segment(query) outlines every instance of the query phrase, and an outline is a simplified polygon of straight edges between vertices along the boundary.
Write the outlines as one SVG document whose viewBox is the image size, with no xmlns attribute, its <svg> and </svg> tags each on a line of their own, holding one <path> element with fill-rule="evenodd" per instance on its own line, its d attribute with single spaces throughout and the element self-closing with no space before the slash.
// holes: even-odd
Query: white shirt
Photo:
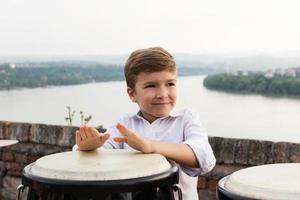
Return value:
<svg viewBox="0 0 300 200">
<path fill-rule="evenodd" d="M 171 112 L 168 117 L 160 118 L 151 123 L 151 124 L 141 116 L 140 112 L 133 115 L 124 115 L 117 121 L 144 137 L 167 142 L 178 143 L 176 144 L 183 143 L 189 145 L 196 155 L 200 168 L 192 168 L 184 166 L 179 166 L 179 185 L 181 186 L 184 200 L 198 200 L 197 185 L 198 179 L 198 175 L 206 173 L 212 170 L 215 165 L 216 160 L 211 147 L 208 141 L 207 135 L 201 124 L 199 117 L 197 114 L 187 109 L 179 111 Z M 116 143 L 111 139 L 122 135 L 115 126 L 112 126 L 106 130 L 111 136 L 105 146 L 120 149 L 130 149 L 132 148 L 125 143 Z"/>
</svg>

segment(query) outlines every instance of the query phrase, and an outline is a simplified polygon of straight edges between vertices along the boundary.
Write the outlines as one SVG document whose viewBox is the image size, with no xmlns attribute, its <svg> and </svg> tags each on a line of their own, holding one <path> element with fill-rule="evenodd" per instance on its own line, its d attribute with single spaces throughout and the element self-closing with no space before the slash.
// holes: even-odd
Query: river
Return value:
<svg viewBox="0 0 300 200">
<path fill-rule="evenodd" d="M 235 94 L 208 90 L 202 86 L 204 76 L 189 76 L 178 78 L 178 94 L 177 109 L 185 108 L 189 108 L 199 113 L 203 124 L 210 136 L 215 136 L 269 140 L 274 141 L 281 141 L 300 142 L 300 98 L 294 97 L 273 97 L 254 94 Z M 0 91 L 0 120 L 53 124 L 68 125 L 64 118 L 68 115 L 66 107 L 69 106 L 76 111 L 73 124 L 80 125 L 80 118 L 79 111 L 83 111 L 87 115 L 92 114 L 91 124 L 95 126 L 100 125 L 107 127 L 114 124 L 117 118 L 124 113 L 133 113 L 137 111 L 138 107 L 129 100 L 126 93 L 126 86 L 124 81 L 94 83 L 79 85 L 41 88 L 31 89 L 21 89 L 5 91 Z"/>
</svg>

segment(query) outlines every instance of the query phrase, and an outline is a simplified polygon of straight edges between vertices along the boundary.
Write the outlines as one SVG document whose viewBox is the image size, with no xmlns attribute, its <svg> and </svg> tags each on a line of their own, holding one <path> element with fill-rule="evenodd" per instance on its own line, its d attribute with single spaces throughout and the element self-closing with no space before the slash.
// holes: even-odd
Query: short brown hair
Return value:
<svg viewBox="0 0 300 200">
<path fill-rule="evenodd" d="M 164 70 L 177 72 L 176 71 L 176 64 L 174 59 L 172 55 L 164 49 L 160 47 L 149 47 L 151 48 L 139 49 L 131 53 L 125 65 L 124 72 L 126 80 L 127 86 L 133 88 L 134 88 L 138 74 L 142 73 L 140 72 L 148 73 L 164 71 Z"/>
</svg>

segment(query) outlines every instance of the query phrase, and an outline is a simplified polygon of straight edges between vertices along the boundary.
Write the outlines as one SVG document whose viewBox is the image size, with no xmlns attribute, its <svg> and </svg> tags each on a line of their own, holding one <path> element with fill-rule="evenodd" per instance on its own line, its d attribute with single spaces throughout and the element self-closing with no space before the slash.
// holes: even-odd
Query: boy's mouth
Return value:
<svg viewBox="0 0 300 200">
<path fill-rule="evenodd" d="M 163 105 L 170 104 L 170 102 L 162 102 L 158 103 L 152 103 L 152 105 Z"/>
</svg>

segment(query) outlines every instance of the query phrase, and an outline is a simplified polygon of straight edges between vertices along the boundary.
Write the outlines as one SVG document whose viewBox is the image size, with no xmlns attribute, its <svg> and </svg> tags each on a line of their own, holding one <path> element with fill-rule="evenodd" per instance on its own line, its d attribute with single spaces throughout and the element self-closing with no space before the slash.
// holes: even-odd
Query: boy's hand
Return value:
<svg viewBox="0 0 300 200">
<path fill-rule="evenodd" d="M 96 149 L 100 147 L 106 142 L 109 137 L 109 134 L 107 133 L 100 133 L 94 128 L 87 125 L 82 125 L 79 130 L 76 131 L 76 143 L 78 146 L 79 150 L 87 151 Z"/>
<path fill-rule="evenodd" d="M 120 132 L 123 136 L 124 137 L 115 137 L 114 140 L 116 142 L 125 142 L 131 147 L 144 153 L 153 153 L 154 151 L 153 146 L 151 140 L 142 137 L 130 129 L 119 123 L 116 126 Z"/>
</svg>

